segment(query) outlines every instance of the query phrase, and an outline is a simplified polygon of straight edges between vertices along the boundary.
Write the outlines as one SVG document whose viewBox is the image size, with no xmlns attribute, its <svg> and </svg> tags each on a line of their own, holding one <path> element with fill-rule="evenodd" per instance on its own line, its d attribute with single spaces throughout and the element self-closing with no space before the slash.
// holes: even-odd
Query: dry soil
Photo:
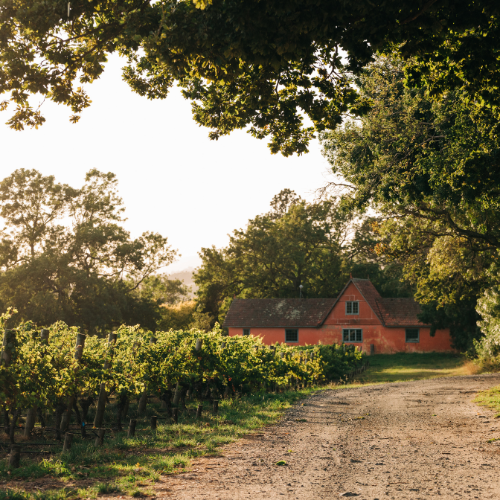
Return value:
<svg viewBox="0 0 500 500">
<path fill-rule="evenodd" d="M 313 395 L 288 411 L 278 425 L 267 428 L 262 432 L 223 448 L 221 456 L 197 459 L 191 471 L 179 475 L 163 477 L 155 487 L 158 498 L 221 500 L 252 499 L 321 499 L 345 497 L 356 497 L 360 499 L 490 499 L 500 499 L 500 440 L 488 443 L 491 439 L 500 438 L 500 419 L 494 419 L 494 413 L 471 402 L 477 392 L 500 384 L 500 374 L 438 379 L 327 391 Z M 287 465 L 276 465 L 284 460 Z"/>
</svg>

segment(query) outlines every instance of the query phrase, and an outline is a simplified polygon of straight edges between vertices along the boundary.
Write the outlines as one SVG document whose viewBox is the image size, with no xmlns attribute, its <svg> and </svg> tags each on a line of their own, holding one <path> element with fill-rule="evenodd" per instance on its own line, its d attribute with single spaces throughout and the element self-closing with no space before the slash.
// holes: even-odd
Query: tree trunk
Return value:
<svg viewBox="0 0 500 500">
<path fill-rule="evenodd" d="M 60 432 L 64 434 L 67 430 L 69 427 L 71 419 L 72 409 L 74 398 L 72 395 L 70 398 L 71 408 L 69 407 L 65 408 L 65 409 L 62 413 L 61 419 L 60 422 Z"/>
<path fill-rule="evenodd" d="M 181 391 L 180 404 L 180 405 L 182 409 L 186 409 L 186 397 L 188 389 L 187 387 L 182 387 Z"/>
<path fill-rule="evenodd" d="M 164 408 L 169 416 L 171 413 L 171 407 L 172 391 L 168 389 L 162 393 L 161 398 L 163 405 L 163 410 Z"/>
<path fill-rule="evenodd" d="M 94 421 L 93 425 L 97 428 L 102 427 L 107 397 L 105 385 L 103 382 L 100 386 L 100 390 L 98 400 Z"/>
<path fill-rule="evenodd" d="M 13 445 L 11 448 L 10 456 L 9 461 L 9 467 L 13 469 L 18 468 L 19 468 L 20 464 L 20 453 L 21 449 L 19 445 Z"/>
<path fill-rule="evenodd" d="M 103 444 L 104 437 L 105 433 L 105 429 L 99 429 L 98 432 L 98 436 L 96 437 L 95 444 L 96 448 L 98 446 L 102 446 Z"/>
</svg>

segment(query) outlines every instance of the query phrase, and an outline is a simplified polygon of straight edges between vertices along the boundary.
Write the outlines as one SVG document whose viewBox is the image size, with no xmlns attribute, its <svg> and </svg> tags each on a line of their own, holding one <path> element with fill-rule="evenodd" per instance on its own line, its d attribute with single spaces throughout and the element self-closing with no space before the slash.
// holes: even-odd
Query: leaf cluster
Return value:
<svg viewBox="0 0 500 500">
<path fill-rule="evenodd" d="M 74 111 L 70 121 L 78 122 L 80 112 L 91 104 L 83 86 L 100 78 L 109 54 L 116 53 L 128 58 L 123 77 L 134 91 L 150 99 L 165 98 L 175 81 L 181 86 L 185 97 L 192 101 L 194 120 L 211 129 L 210 138 L 216 139 L 237 129 L 245 128 L 256 138 L 269 138 L 270 152 L 287 155 L 306 152 L 315 132 L 337 128 L 346 112 L 357 114 L 366 108 L 366 101 L 358 98 L 352 78 L 381 51 L 397 51 L 405 60 L 415 56 L 407 70 L 407 79 L 417 85 L 426 85 L 438 96 L 458 87 L 485 105 L 498 105 L 499 9 L 495 0 L 391 1 L 273 0 L 213 0 L 161 0 L 153 2 L 138 0 L 79 0 L 69 3 L 57 0 L 3 0 L 0 9 L 0 92 L 10 94 L 1 108 L 14 107 L 8 124 L 16 130 L 42 125 L 45 120 L 39 108 L 30 103 L 29 97 L 37 94 L 70 107 Z"/>
</svg>

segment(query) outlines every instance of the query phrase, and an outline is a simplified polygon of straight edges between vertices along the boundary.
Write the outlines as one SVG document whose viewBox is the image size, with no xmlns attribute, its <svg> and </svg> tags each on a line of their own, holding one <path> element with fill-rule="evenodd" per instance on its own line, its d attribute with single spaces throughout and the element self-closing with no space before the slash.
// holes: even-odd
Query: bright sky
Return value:
<svg viewBox="0 0 500 500">
<path fill-rule="evenodd" d="M 190 103 L 182 98 L 179 89 L 174 89 L 165 101 L 150 101 L 133 93 L 121 79 L 122 60 L 112 57 L 103 78 L 86 88 L 92 100 L 92 106 L 84 111 L 78 124 L 69 123 L 70 109 L 47 102 L 41 107 L 47 122 L 38 130 L 12 131 L 5 125 L 0 125 L 1 157 L 0 180 L 19 168 L 34 168 L 46 175 L 54 175 L 57 181 L 77 187 L 82 185 L 85 173 L 92 168 L 118 175 L 120 193 L 126 208 L 126 227 L 134 237 L 147 230 L 158 232 L 167 237 L 172 247 L 178 249 L 183 256 L 167 270 L 174 272 L 199 264 L 197 253 L 202 247 L 214 246 L 221 247 L 228 243 L 228 233 L 245 226 L 248 220 L 258 214 L 268 211 L 271 198 L 284 188 L 291 188 L 306 199 L 314 198 L 314 190 L 326 183 L 327 161 L 322 157 L 317 140 L 312 146 L 309 154 L 287 158 L 270 154 L 266 144 L 240 130 L 215 142 L 208 139 L 208 129 L 199 127 L 192 119 Z M 0 124 L 10 118 L 4 111 Z"/>
</svg>

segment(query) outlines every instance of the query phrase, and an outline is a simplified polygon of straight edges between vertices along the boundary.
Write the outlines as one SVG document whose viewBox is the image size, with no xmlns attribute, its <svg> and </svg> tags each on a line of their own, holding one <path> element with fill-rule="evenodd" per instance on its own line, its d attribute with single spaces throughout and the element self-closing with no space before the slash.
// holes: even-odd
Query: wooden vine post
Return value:
<svg viewBox="0 0 500 500">
<path fill-rule="evenodd" d="M 203 343 L 203 339 L 196 339 L 195 346 L 195 352 L 198 356 L 201 352 L 201 351 Z M 201 361 L 200 364 L 199 372 L 200 380 L 203 380 L 203 361 Z M 201 418 L 201 410 L 202 409 L 198 408 L 197 413 L 197 418 L 200 418 Z M 199 396 L 201 399 L 203 395 L 201 388 L 201 385 L 200 383 Z M 199 413 L 199 417 L 198 417 L 198 413 Z"/>
<path fill-rule="evenodd" d="M 95 417 L 93 425 L 96 428 L 101 428 L 103 422 L 106 403 L 107 395 L 106 389 L 106 385 L 103 381 L 100 386 L 100 391 L 96 411 Z M 110 360 L 104 363 L 104 369 L 108 371 L 111 367 L 111 359 L 113 355 L 113 347 L 116 342 L 117 338 L 117 333 L 110 333 L 108 337 L 108 345 Z"/>
<path fill-rule="evenodd" d="M 15 353 L 15 330 L 9 330 L 5 329 L 3 335 L 2 352 L 0 358 L 0 364 L 8 368 L 12 363 Z M 19 409 L 15 409 L 12 413 L 12 418 L 8 432 L 9 438 L 12 445 L 14 444 L 14 436 L 17 420 L 19 416 Z M 6 410 L 5 415 L 5 425 L 9 426 L 8 414 Z"/>
<path fill-rule="evenodd" d="M 47 329 L 41 329 L 40 336 L 41 342 L 45 344 L 48 344 L 49 336 L 49 330 Z"/>
<path fill-rule="evenodd" d="M 130 438 L 135 436 L 135 432 L 137 423 L 137 420 L 135 419 L 131 419 L 129 423 L 128 432 L 127 437 Z"/>
<path fill-rule="evenodd" d="M 200 352 L 202 347 L 203 341 L 203 339 L 197 339 L 195 345 L 195 350 L 196 352 Z"/>
<path fill-rule="evenodd" d="M 176 406 L 178 405 L 181 395 L 181 387 L 179 383 L 180 382 L 177 382 L 174 394 L 173 401 L 173 405 Z"/>
<path fill-rule="evenodd" d="M 29 408 L 27 414 L 24 431 L 24 436 L 29 438 L 34 427 L 36 422 L 37 413 L 38 409 L 37 406 L 32 406 L 34 407 Z M 42 329 L 40 333 L 40 339 L 41 343 L 48 344 L 49 334 L 49 329 Z"/>
<path fill-rule="evenodd" d="M 95 440 L 95 447 L 102 446 L 104 442 L 105 429 L 104 428 L 100 428 L 99 430 L 98 428 L 98 434 Z"/>
<path fill-rule="evenodd" d="M 61 432 L 66 432 L 69 426 L 71 414 L 76 400 L 76 392 L 69 397 L 67 409 L 63 416 L 61 423 Z M 77 336 L 75 350 L 75 359 L 80 363 L 82 356 L 84 347 L 86 335 L 78 332 Z"/>
<path fill-rule="evenodd" d="M 14 352 L 15 338 L 15 330 L 4 330 L 3 338 L 2 351 L 0 362 L 3 365 L 7 367 L 11 365 Z"/>
<path fill-rule="evenodd" d="M 141 415 L 145 412 L 147 404 L 147 386 L 146 389 L 141 393 L 138 404 L 138 408 L 137 410 L 139 415 Z M 157 343 L 157 339 L 151 336 L 150 340 L 150 344 L 152 345 Z"/>
<path fill-rule="evenodd" d="M 63 453 L 70 451 L 72 443 L 73 436 L 74 435 L 66 431 L 63 447 Z"/>
<path fill-rule="evenodd" d="M 12 445 L 9 460 L 9 468 L 13 469 L 18 468 L 19 468 L 20 464 L 20 455 L 21 449 L 20 445 Z"/>
</svg>

